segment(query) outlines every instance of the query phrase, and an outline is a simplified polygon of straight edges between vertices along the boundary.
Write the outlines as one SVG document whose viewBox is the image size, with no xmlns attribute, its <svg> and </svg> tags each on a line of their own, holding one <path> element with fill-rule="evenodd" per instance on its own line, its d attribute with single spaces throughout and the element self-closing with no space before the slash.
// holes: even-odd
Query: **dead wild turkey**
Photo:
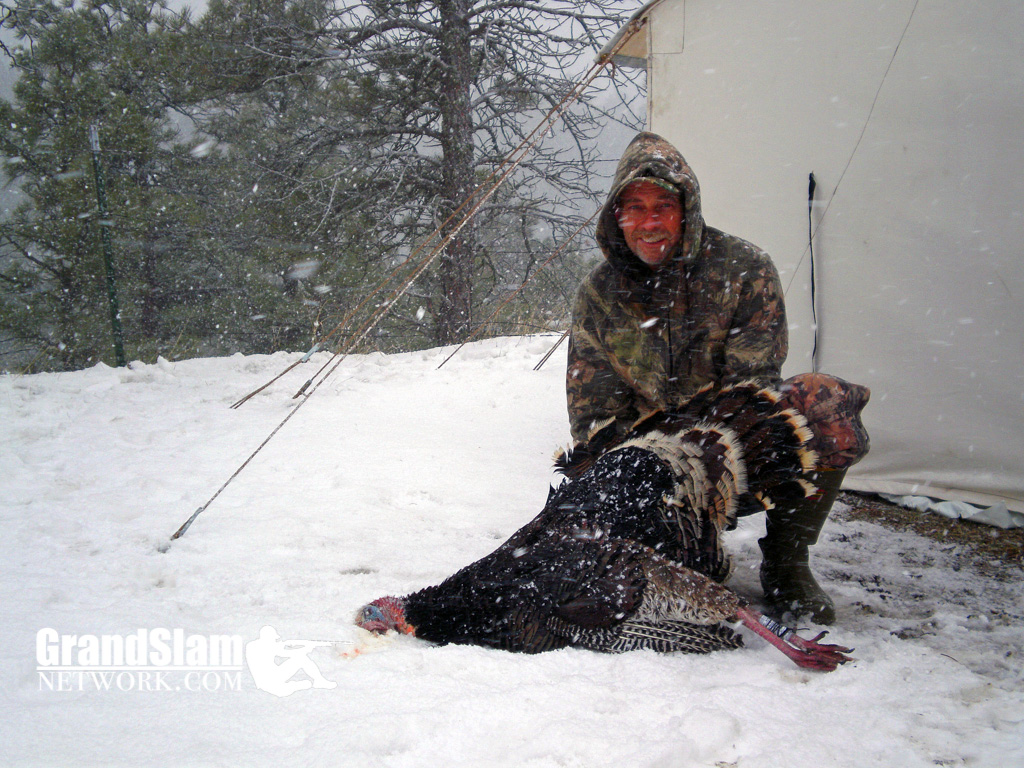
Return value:
<svg viewBox="0 0 1024 768">
<path fill-rule="evenodd" d="M 848 648 L 818 643 L 825 632 L 808 641 L 756 611 L 720 583 L 728 575 L 729 562 L 719 537 L 740 515 L 815 492 L 810 479 L 822 459 L 809 445 L 838 445 L 851 456 L 866 450 L 866 438 L 857 416 L 866 399 L 866 390 L 816 373 L 810 387 L 789 388 L 792 398 L 751 383 L 704 390 L 677 413 L 657 412 L 638 422 L 623 439 L 601 430 L 556 463 L 571 480 L 552 490 L 543 511 L 496 550 L 438 584 L 403 597 L 383 597 L 361 608 L 355 619 L 359 627 L 381 633 L 393 629 L 436 643 L 475 644 L 530 654 L 569 646 L 612 652 L 645 648 L 661 651 L 705 652 L 741 646 L 741 637 L 723 622 L 741 623 L 785 653 L 800 666 L 827 671 L 848 660 Z M 829 420 L 827 429 L 806 420 L 794 406 L 804 405 L 806 392 L 832 391 L 834 407 L 817 410 Z M 837 433 L 854 438 L 830 442 Z"/>
</svg>

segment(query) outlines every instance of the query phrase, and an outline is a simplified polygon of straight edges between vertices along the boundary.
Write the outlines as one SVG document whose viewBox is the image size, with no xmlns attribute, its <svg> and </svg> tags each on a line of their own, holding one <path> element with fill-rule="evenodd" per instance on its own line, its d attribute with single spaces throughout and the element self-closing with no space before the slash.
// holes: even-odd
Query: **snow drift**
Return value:
<svg viewBox="0 0 1024 768">
<path fill-rule="evenodd" d="M 535 373 L 532 366 L 555 340 L 549 336 L 484 341 L 470 346 L 440 370 L 446 350 L 351 357 L 165 554 L 158 549 L 296 405 L 291 396 L 313 368 L 301 368 L 234 411 L 228 406 L 298 358 L 292 355 L 211 359 L 0 378 L 0 520 L 0 602 L 7 632 L 0 650 L 2 762 L 20 765 L 451 765 L 585 766 L 646 765 L 1001 766 L 1024 763 L 1024 728 L 1021 662 L 1024 642 L 1018 587 L 952 569 L 954 547 L 833 516 L 813 554 L 816 570 L 836 598 L 839 620 L 829 639 L 855 647 L 858 661 L 828 675 L 800 671 L 763 643 L 709 655 L 600 654 L 572 649 L 526 657 L 472 647 L 436 647 L 406 638 L 369 639 L 351 624 L 355 608 L 384 593 L 402 594 L 434 582 L 488 552 L 541 509 L 551 481 L 551 452 L 569 440 L 563 393 L 564 352 Z M 88 683 L 54 691 L 41 682 L 35 639 L 44 627 L 65 635 L 128 635 L 140 629 L 179 628 L 187 635 L 258 637 L 268 625 L 284 638 L 329 641 L 308 655 L 335 687 L 271 696 L 243 672 L 240 689 L 102 690 Z M 764 522 L 752 518 L 729 536 L 737 567 L 730 586 L 757 600 L 756 541 Z"/>
</svg>

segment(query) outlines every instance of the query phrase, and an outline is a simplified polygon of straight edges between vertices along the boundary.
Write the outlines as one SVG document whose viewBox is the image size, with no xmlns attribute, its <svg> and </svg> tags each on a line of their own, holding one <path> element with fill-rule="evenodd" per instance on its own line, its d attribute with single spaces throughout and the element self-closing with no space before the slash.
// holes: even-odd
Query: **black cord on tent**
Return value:
<svg viewBox="0 0 1024 768">
<path fill-rule="evenodd" d="M 814 195 L 816 183 L 813 171 L 809 175 L 808 198 L 808 222 L 809 242 L 810 276 L 811 308 L 813 337 L 811 357 L 812 371 L 818 373 L 818 366 L 817 353 L 819 332 L 816 309 L 816 282 L 813 240 L 814 235 L 812 214 Z"/>
</svg>

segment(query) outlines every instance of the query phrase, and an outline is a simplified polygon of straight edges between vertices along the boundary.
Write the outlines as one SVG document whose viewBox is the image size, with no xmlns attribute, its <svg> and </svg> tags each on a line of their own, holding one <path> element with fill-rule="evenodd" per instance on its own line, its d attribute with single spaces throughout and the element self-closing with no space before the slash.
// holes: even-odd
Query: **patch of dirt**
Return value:
<svg viewBox="0 0 1024 768">
<path fill-rule="evenodd" d="M 945 544 L 953 543 L 962 546 L 969 554 L 969 565 L 983 574 L 1004 581 L 1020 581 L 1024 564 L 1024 529 L 1002 529 L 970 521 L 946 518 L 938 514 L 908 509 L 888 502 L 876 496 L 842 491 L 837 499 L 848 508 L 833 513 L 839 517 L 875 523 L 897 530 L 908 530 Z"/>
</svg>

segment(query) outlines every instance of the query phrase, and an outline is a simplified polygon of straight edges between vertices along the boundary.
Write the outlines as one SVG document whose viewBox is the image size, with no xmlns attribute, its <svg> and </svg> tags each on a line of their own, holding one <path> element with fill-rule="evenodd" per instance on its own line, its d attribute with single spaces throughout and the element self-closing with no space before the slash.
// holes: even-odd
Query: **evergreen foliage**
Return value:
<svg viewBox="0 0 1024 768">
<path fill-rule="evenodd" d="M 405 276 L 413 249 L 453 212 L 551 106 L 565 96 L 582 63 L 612 32 L 624 12 L 609 0 L 557 0 L 545 3 L 444 0 L 349 2 L 326 0 L 213 0 L 197 19 L 158 0 L 18 0 L 2 3 L 2 24 L 17 37 L 5 50 L 18 76 L 11 101 L 0 101 L 0 148 L 13 204 L 0 220 L 0 368 L 58 370 L 114 361 L 99 229 L 110 228 L 128 360 L 306 349 L 350 313 L 393 269 Z M 589 178 L 601 112 L 587 103 L 568 113 L 565 133 L 546 143 L 488 204 L 363 344 L 390 351 L 460 341 L 547 258 L 603 190 Z M 563 323 L 583 269 L 586 236 L 503 310 L 489 334 L 531 332 Z M 100 222 L 88 128 L 97 125 L 110 217 Z M 351 323 L 350 333 L 390 293 L 386 290 Z"/>
</svg>

